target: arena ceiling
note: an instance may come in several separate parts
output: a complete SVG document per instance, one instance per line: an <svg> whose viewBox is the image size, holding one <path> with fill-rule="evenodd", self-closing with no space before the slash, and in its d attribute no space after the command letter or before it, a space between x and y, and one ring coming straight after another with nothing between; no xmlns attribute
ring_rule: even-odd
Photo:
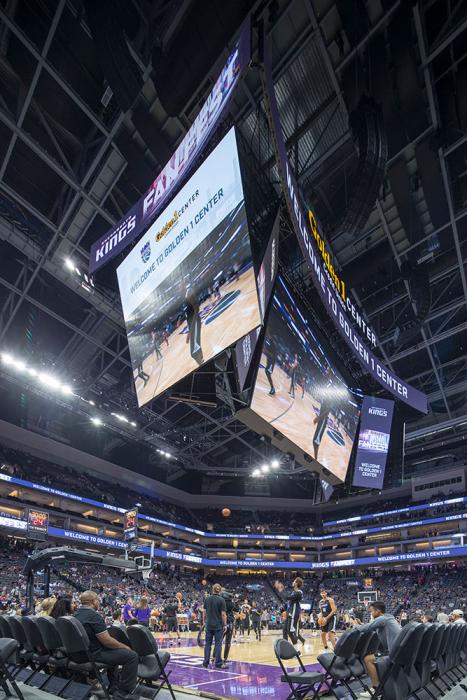
<svg viewBox="0 0 467 700"><path fill-rule="evenodd" d="M285 137L306 204L317 210L338 267L380 338L386 365L428 395L430 412L426 417L407 415L408 455L406 475L423 450L432 466L465 460L466 398L467 280L465 270L467 226L467 5L461 0L402 2L391 0L278 0L233 3L225 13L214 0L101 2L101 33L86 11L93 3L76 0L2 0L0 7L0 349L56 372L108 414L123 411L139 424L136 430L116 422L98 435L87 419L89 405L69 403L2 369L2 417L150 473L173 484L197 478L200 490L227 488L273 452L268 444L237 420L232 410L242 405L229 393L229 365L209 364L205 402L179 403L168 393L139 412L132 383L130 363L113 263L97 274L92 287L63 264L68 256L83 273L88 266L90 245L138 199L191 124L229 52L234 35L247 11L264 21ZM231 114L248 152L258 222L256 236L261 243L261 216L279 204L278 180L257 71L254 65L235 95ZM341 225L352 202L352 183L358 178L361 147L351 120L362 96L371 97L381 106L388 144L385 168L365 225L355 234ZM284 210L281 222L281 270L324 330L359 384L368 391L378 391L339 348L336 335L317 303ZM111 90L106 59L121 37L134 70L120 76L122 91ZM282 471L307 492L307 473L290 463ZM247 480L249 489L268 493L269 485ZM170 451L175 457L168 461L156 450Z"/></svg>

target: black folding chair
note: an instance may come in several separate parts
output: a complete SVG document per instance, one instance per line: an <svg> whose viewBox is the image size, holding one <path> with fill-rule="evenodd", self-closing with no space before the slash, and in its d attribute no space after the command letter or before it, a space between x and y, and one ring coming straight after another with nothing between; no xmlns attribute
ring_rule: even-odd
<svg viewBox="0 0 467 700"><path fill-rule="evenodd" d="M40 616L34 619L41 634L43 644L49 655L49 667L53 672L42 688L44 691L51 677L60 671L65 672L70 661L66 655L60 635L59 635L55 625L56 620L48 616ZM54 689L54 692L60 696L64 693L73 682L73 678L69 678L58 693Z"/></svg>
<svg viewBox="0 0 467 700"><path fill-rule="evenodd" d="M130 640L125 630L119 627L113 625L108 628L109 635L121 643L125 644L131 648Z"/></svg>
<svg viewBox="0 0 467 700"><path fill-rule="evenodd" d="M101 668L106 668L106 664L97 663L92 656L89 649L90 642L85 629L79 620L73 617L61 617L56 620L55 627L62 641L65 652L69 659L68 668L74 675L79 674L89 677L94 676L98 680L104 691L107 700L110 700L108 689L101 672Z"/></svg>
<svg viewBox="0 0 467 700"><path fill-rule="evenodd" d="M36 618L31 616L26 616L19 618L20 625L22 625L29 649L32 651L32 662L36 671L29 679L32 684L36 685L34 681L37 673L39 673L47 667L49 662L49 654L42 639L42 635L36 623ZM36 686L41 689L49 679L49 676Z"/></svg>
<svg viewBox="0 0 467 700"><path fill-rule="evenodd" d="M319 695L319 691L325 678L325 673L307 671L304 665L299 653L289 641L284 639L277 639L274 645L274 651L282 671L281 682L289 684L290 692L286 700L301 700L306 697L316 699ZM300 667L300 671L288 671L286 664L283 662L290 662L294 659L294 664Z"/></svg>
<svg viewBox="0 0 467 700"><path fill-rule="evenodd" d="M368 655L375 654L379 646L379 638L375 630L368 630L364 632L361 632L354 649L353 655L345 662L355 680L363 687L365 691L369 691L369 686L364 682L363 678L367 676L366 668L364 664L364 658Z"/></svg>
<svg viewBox="0 0 467 700"><path fill-rule="evenodd" d="M399 700L408 698L411 693L409 678L411 678L412 671L418 651L424 632L424 625L412 622L402 628L392 647L390 655L376 659L376 667L380 682L374 693L374 697L382 697L386 700Z"/></svg>
<svg viewBox="0 0 467 700"><path fill-rule="evenodd" d="M16 681L9 668L12 665L16 665L17 659L17 655L19 646L16 640L3 637L0 640L0 686L4 690L6 697L10 697L11 695L8 683L12 686L19 700L24 700L24 697L16 682Z"/></svg>
<svg viewBox="0 0 467 700"><path fill-rule="evenodd" d="M0 637L3 638L13 638L12 632L11 628L8 623L8 616L0 615Z"/></svg>
<svg viewBox="0 0 467 700"><path fill-rule="evenodd" d="M24 669L28 668L32 669L32 672L21 680L25 683L36 673L36 667L33 660L34 653L32 647L29 642L19 618L11 616L6 620L11 632L11 637L15 639L18 643L18 647L19 666L17 672L15 675Z"/></svg>
<svg viewBox="0 0 467 700"><path fill-rule="evenodd" d="M353 698L357 697L349 683L353 678L353 674L349 666L354 658L355 650L360 637L361 633L358 629L354 628L344 632L337 642L333 652L327 652L320 654L317 658L318 662L322 665L326 672L326 681L331 691L335 694L333 684L340 683L344 685Z"/></svg>
<svg viewBox="0 0 467 700"><path fill-rule="evenodd" d="M175 700L175 696L169 678L171 672L166 672L166 667L170 659L170 653L163 651L159 652L157 643L154 637L148 628L142 625L132 625L127 628L128 636L134 651L138 654L139 658L138 670L137 674L140 681L150 685L154 683L159 682L157 689L153 697L154 698L163 687L167 688L173 700Z"/></svg>

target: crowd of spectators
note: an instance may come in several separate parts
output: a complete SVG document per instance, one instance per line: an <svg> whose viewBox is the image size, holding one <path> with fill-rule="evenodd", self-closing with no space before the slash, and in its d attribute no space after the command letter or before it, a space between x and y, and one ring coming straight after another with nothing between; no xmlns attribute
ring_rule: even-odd
<svg viewBox="0 0 467 700"><path fill-rule="evenodd" d="M254 575L214 574L206 577L203 573L182 571L174 564L160 562L154 565L147 579L143 578L141 572L127 572L94 564L70 563L53 571L49 598L55 601L64 598L77 602L80 593L86 590L95 590L100 597L103 614L108 624L120 619L123 608L130 598L135 604L144 598L151 612L151 626L158 630L164 630L165 609L173 603L187 617L188 626L199 623L204 597L214 582L219 583L241 603L246 601L261 610L272 628L280 627L283 604L270 577L258 574ZM358 594L372 592L377 599L385 602L388 610L411 620L427 615L435 620L440 612L448 615L455 609L467 609L467 568L460 563L418 567L414 570L355 571L333 572L333 576L311 573L304 574L303 602L311 606L311 612L316 611L320 588L324 587L336 603L340 628L344 628L349 612L366 622L369 616L368 607L358 600ZM0 540L0 609L8 614L19 615L30 612L26 592L26 582L22 572L27 556L34 546L22 539L4 538ZM43 578L37 576L34 612L44 612Z"/></svg>
<svg viewBox="0 0 467 700"><path fill-rule="evenodd" d="M389 612L405 613L407 620L417 620L424 614L436 619L439 613L449 614L455 609L467 609L467 567L460 564L442 564L420 567L413 571L388 570L376 575L371 569L364 574L358 571L354 577L346 572L346 576L327 578L322 583L335 600L342 623L348 610L358 610L360 619L368 616L368 607L358 600L357 593L375 592L378 600L384 600Z"/></svg>
<svg viewBox="0 0 467 700"><path fill-rule="evenodd" d="M398 521L404 522L422 517L432 517L445 512L453 513L464 509L464 504L453 504L441 507L374 518L352 525L348 523L321 528L315 513L295 513L275 511L228 509L229 513L228 518L223 515L224 509L188 508L161 500L155 497L135 492L90 474L56 464L10 448L0 447L0 471L6 474L37 483L125 508L130 508L139 502L140 512L173 522L209 531L240 533L296 533L305 534L348 530L354 527L372 527ZM359 515L390 510L403 507L409 504L408 498L385 502L372 502L359 508ZM354 515L354 512L338 511L339 519Z"/></svg>

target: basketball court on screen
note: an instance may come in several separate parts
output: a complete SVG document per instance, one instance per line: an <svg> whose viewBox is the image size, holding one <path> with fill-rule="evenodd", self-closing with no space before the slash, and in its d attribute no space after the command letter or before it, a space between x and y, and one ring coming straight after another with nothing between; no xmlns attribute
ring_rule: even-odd
<svg viewBox="0 0 467 700"><path fill-rule="evenodd" d="M312 396L307 390L302 394L302 389L300 385L295 385L295 399L289 395L291 380L289 375L277 364L274 369L273 378L276 394L270 395L270 387L264 369L268 358L263 354L260 368L258 372L251 408L259 414L276 429L295 443L309 455L314 456L313 439L316 427L316 420L320 411L320 402ZM353 441L343 425L338 420L334 413L330 412L318 452L318 461L341 480L345 480Z"/></svg>
<svg viewBox="0 0 467 700"><path fill-rule="evenodd" d="M251 264L245 271L240 271L239 278L230 280L219 288L220 299L213 294L200 306L201 328L200 342L204 361L211 359L235 342L240 337L260 323L258 302L254 269ZM143 362L143 371L150 377L146 383L138 376L139 372L135 369L134 376L139 405L144 404L199 367L199 363L191 355L187 322L183 321L160 345L160 352L163 357L158 359L155 350Z"/></svg>

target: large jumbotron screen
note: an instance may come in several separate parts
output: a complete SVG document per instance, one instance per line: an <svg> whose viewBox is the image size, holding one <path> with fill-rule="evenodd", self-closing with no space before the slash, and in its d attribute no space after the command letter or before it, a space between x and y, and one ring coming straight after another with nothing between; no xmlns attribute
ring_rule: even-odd
<svg viewBox="0 0 467 700"><path fill-rule="evenodd" d="M117 270L122 305L134 375L138 404L142 406L261 324L261 319L250 242L235 130L231 129L140 240Z"/></svg>
<svg viewBox="0 0 467 700"><path fill-rule="evenodd" d="M359 404L333 362L325 345L311 324L305 320L284 282L279 278L274 295L266 327L261 359L252 398L251 409L278 431L306 453L313 457L339 479L345 480L359 417Z"/></svg>

